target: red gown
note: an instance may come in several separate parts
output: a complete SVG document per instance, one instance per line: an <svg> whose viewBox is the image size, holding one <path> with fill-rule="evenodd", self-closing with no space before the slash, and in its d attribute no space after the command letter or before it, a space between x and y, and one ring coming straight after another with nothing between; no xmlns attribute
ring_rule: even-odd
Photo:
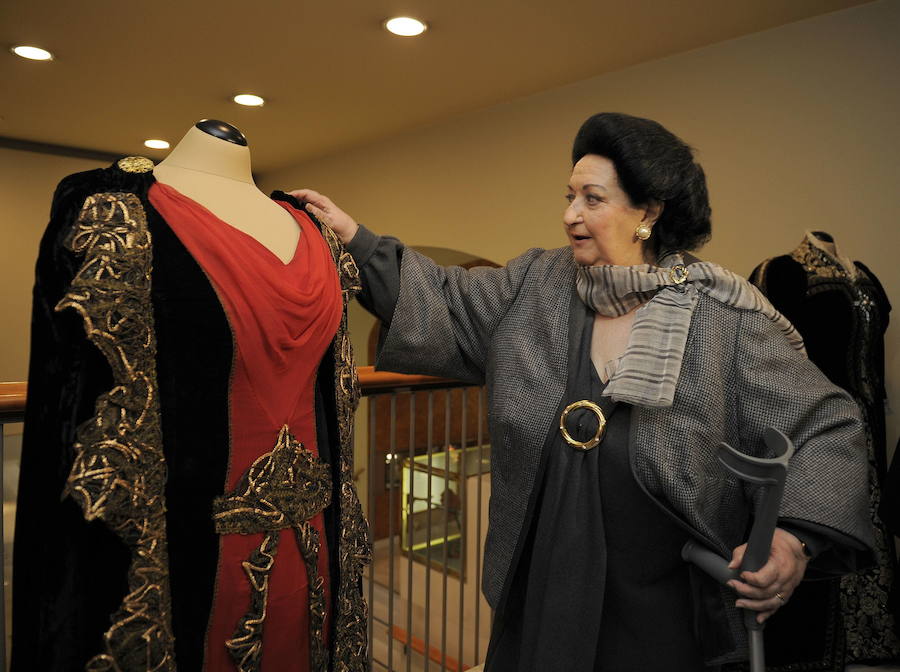
<svg viewBox="0 0 900 672"><path fill-rule="evenodd" d="M219 297L231 327L235 346L230 389L230 447L225 492L233 492L256 459L272 451L284 426L308 450L317 455L314 387L319 363L334 337L342 315L340 284L328 245L306 213L280 203L297 221L301 233L293 258L286 264L254 238L224 222L207 209L167 185L156 183L149 189L149 199L207 275ZM306 672L310 669L309 590L306 566L292 528L279 530L277 550L270 575L262 634L262 670L266 672ZM251 589L243 564L263 541L263 532L251 534L222 534L214 600L206 638L205 671L218 672L238 670L224 642L234 637L237 626L250 607ZM308 521L319 534L318 573L324 580L326 610L323 637L327 646L330 597L329 564L322 511Z"/></svg>

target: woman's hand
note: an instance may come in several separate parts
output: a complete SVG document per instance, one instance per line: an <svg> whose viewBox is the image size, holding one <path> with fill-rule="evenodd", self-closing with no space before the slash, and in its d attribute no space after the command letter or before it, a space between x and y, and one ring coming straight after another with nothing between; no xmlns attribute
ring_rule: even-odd
<svg viewBox="0 0 900 672"><path fill-rule="evenodd" d="M310 189L301 189L287 192L301 201L305 201L307 210L331 229L345 245L354 237L359 227L355 220L333 203L329 198Z"/></svg>
<svg viewBox="0 0 900 672"><path fill-rule="evenodd" d="M741 580L731 580L727 584L737 592L739 597L735 606L760 612L757 616L757 622L762 623L778 609L785 604L803 577L808 560L800 540L791 533L776 527L771 546L770 557L766 564L756 572L741 572ZM734 549L729 568L739 568L748 544L743 544Z"/></svg>

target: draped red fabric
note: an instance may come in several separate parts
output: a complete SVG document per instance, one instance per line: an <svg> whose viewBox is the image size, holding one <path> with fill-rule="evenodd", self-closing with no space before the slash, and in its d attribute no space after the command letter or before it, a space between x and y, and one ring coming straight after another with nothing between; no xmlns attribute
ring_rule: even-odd
<svg viewBox="0 0 900 672"><path fill-rule="evenodd" d="M232 328L235 350L230 392L231 442L225 492L231 491L254 460L274 449L280 429L286 425L297 440L317 455L314 387L318 366L339 325L342 307L339 279L327 244L306 213L280 203L295 219L302 231L293 258L286 264L254 238L221 220L207 209L165 184L155 183L149 191L149 199L207 275L216 290ZM263 634L262 671L267 672L307 672L309 668L309 617L307 572L292 529L281 530L270 582ZM206 641L205 671L220 672L237 669L225 645L250 605L250 586L242 565L261 544L263 533L247 535L229 534L221 536L215 598ZM310 521L318 531L321 544L317 567L325 581L326 605L330 605L329 567L323 516L320 512ZM327 641L331 614L326 614L325 637Z"/></svg>

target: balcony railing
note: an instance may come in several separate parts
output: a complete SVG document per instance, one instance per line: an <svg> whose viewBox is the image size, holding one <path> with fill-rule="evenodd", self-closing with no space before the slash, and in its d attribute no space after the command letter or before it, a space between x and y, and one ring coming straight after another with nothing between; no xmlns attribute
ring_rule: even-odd
<svg viewBox="0 0 900 672"><path fill-rule="evenodd" d="M489 463L484 390L452 380L373 371L372 367L360 367L359 374L363 397L356 423L356 462L357 484L373 537L374 559L363 581L369 607L369 668L394 672L456 671L474 668L486 654L491 614L480 592L482 547L487 525L486 501L489 495ZM0 383L0 452L3 456L3 425L23 422L27 391L25 383ZM0 621L0 660L6 660L10 615L7 565L12 558L4 543L0 547L0 566L5 570L0 595L7 617ZM2 494L3 474L0 460L0 498ZM3 499L5 510L16 505ZM4 538L0 515L0 540Z"/></svg>

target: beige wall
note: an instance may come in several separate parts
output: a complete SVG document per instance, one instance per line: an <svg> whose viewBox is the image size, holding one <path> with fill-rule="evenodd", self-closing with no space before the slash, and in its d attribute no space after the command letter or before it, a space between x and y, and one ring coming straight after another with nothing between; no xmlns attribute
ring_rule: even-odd
<svg viewBox="0 0 900 672"><path fill-rule="evenodd" d="M52 196L57 183L68 174L98 167L99 162L0 148L0 289L0 314L2 321L0 332L0 381L22 381L27 377L32 285L39 241L47 224ZM22 424L3 425L3 484L6 503L15 502L18 482L18 458L21 448ZM14 507L3 507L7 513L4 532L8 543L12 541ZM12 559L7 556L7 566Z"/></svg>
<svg viewBox="0 0 900 672"><path fill-rule="evenodd" d="M900 238L895 210L900 140L900 90L898 86L900 1L877 2L815 18L573 84L350 151L266 175L261 182L270 188L309 186L324 192L374 230L399 236L408 244L453 248L502 262L530 246L555 247L564 243L560 226L570 144L578 125L591 114L605 109L655 118L696 147L709 177L714 217L714 237L702 254L746 276L761 259L791 251L809 227L831 232L846 255L864 261L882 281L894 303L900 307ZM887 367L890 400L900 410L900 329L897 315L887 335ZM900 424L897 411L888 417L888 445L896 443ZM358 342L367 326L359 311L353 317Z"/></svg>
<svg viewBox="0 0 900 672"><path fill-rule="evenodd" d="M27 374L31 296L38 246L48 220L53 193L58 182L68 174L100 167L101 162L0 148L0 288L0 315L3 319L3 326L0 332L0 381L24 381Z"/></svg>

